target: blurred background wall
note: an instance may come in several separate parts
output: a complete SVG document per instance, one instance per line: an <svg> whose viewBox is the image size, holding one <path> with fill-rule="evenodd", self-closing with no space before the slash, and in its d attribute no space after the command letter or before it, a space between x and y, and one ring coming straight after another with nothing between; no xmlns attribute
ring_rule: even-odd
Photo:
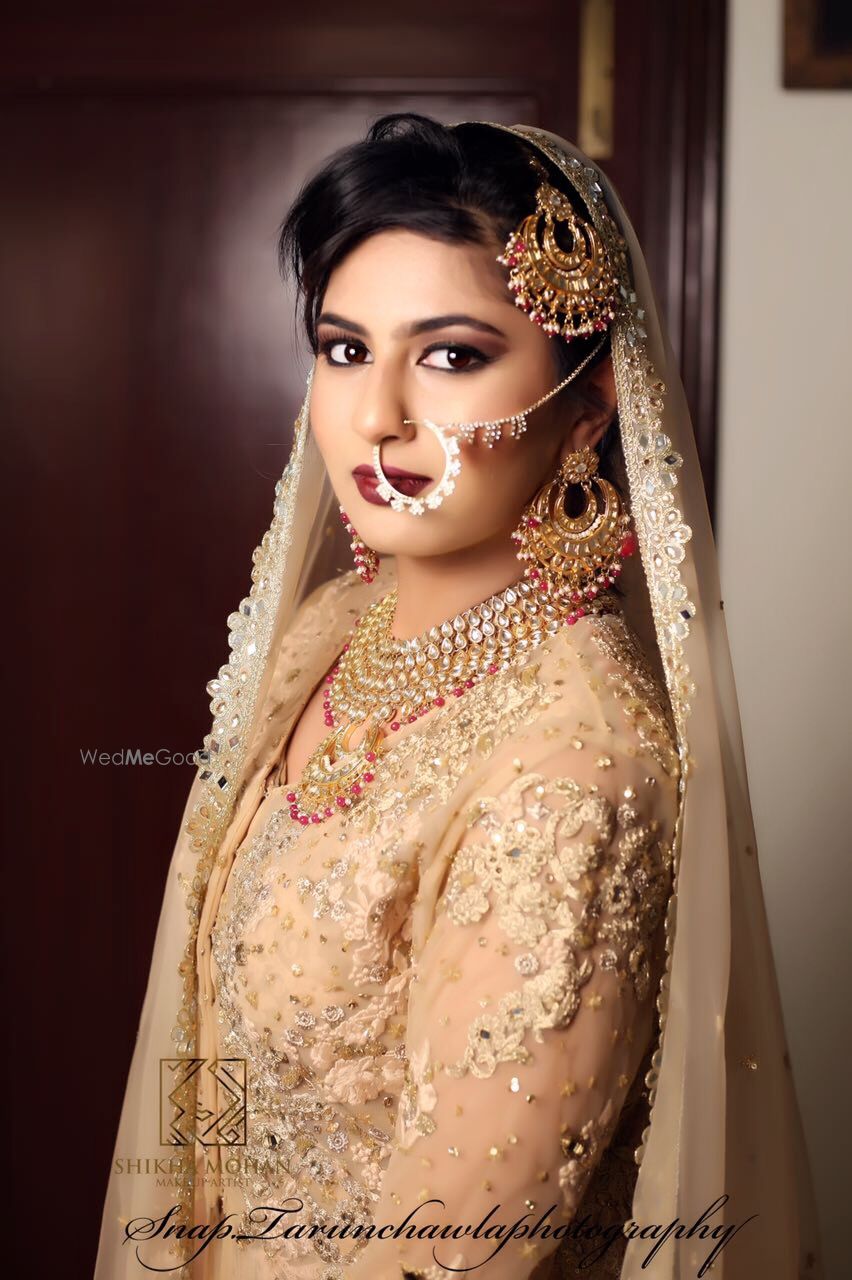
<svg viewBox="0 0 852 1280"><path fill-rule="evenodd" d="M721 313L721 361L717 526L723 595L737 681L761 867L790 1048L811 1156L832 1280L850 1275L847 1241L850 1127L847 1084L852 1041L849 992L852 884L852 842L849 817L852 613L847 556L852 539L852 404L850 397L852 282L852 95L847 91L782 88L782 4L775 0L735 0L729 5Z"/></svg>

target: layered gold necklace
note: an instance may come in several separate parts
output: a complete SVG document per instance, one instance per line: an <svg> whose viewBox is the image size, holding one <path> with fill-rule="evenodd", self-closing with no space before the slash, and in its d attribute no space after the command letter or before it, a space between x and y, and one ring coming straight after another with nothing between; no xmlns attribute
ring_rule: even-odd
<svg viewBox="0 0 852 1280"><path fill-rule="evenodd" d="M512 666L519 656L538 646L545 637L586 613L610 611L614 603L605 593L578 611L575 604L543 599L533 583L524 578L477 605L415 637L403 640L391 634L397 601L396 587L369 607L357 621L335 665L327 676L323 705L325 722L332 732L316 747L306 764L299 788L286 793L291 818L303 825L319 823L354 805L375 778L375 767L385 748L386 737L453 697L458 698L482 680ZM365 733L357 745L351 744L354 730L364 724Z"/></svg>

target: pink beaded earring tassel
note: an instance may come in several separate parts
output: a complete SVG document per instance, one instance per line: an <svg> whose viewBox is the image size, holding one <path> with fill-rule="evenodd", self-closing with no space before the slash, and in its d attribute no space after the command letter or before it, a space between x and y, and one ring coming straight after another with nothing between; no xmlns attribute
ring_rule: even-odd
<svg viewBox="0 0 852 1280"><path fill-rule="evenodd" d="M341 518L345 528L351 539L350 546L353 552L356 572L367 585L374 580L380 563L379 557L373 549L366 546L357 533L348 516L341 506L340 511Z"/></svg>

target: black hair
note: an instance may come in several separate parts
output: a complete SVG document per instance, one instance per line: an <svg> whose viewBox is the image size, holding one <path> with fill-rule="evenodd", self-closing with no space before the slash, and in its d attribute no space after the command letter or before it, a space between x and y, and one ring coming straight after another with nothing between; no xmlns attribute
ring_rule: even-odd
<svg viewBox="0 0 852 1280"><path fill-rule="evenodd" d="M314 354L318 351L317 324L329 278L339 263L359 244L378 231L399 227L450 243L502 244L534 206L539 178L529 159L534 156L581 216L590 221L589 209L558 168L519 136L479 123L464 123L451 128L430 117L411 112L385 114L372 124L365 139L337 150L299 192L279 231L278 254L282 274L292 274L301 294L303 326ZM600 341L600 334L568 341L553 337L557 382L569 375ZM601 403L583 385L587 374L610 350L609 336L586 370L559 395L599 409ZM616 484L614 446L618 433L610 423L599 445L600 472Z"/></svg>

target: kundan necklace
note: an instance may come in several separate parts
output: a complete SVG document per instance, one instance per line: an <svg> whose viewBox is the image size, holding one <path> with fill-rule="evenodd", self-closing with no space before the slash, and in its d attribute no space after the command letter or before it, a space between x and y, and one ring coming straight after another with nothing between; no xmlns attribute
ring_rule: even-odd
<svg viewBox="0 0 852 1280"><path fill-rule="evenodd" d="M434 707L443 707L448 697L460 697L482 680L510 666L519 655L536 647L544 638L586 613L608 611L614 602L604 593L584 608L558 601L543 600L526 577L469 609L411 639L394 638L391 630L397 602L396 587L370 606L356 622L335 666L328 673L323 703L325 722L332 731L315 749L306 763L299 787L286 793L291 818L302 825L319 823L356 804L365 787L374 781L376 764L385 750L385 738L406 723L412 723ZM356 746L350 742L356 726L366 723L364 736Z"/></svg>

